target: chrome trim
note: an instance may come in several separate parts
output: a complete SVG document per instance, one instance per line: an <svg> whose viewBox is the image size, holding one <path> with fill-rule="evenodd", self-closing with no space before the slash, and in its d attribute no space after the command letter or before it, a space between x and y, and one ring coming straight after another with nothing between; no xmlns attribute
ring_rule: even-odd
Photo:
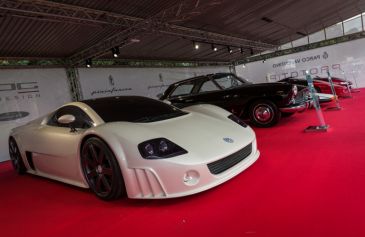
<svg viewBox="0 0 365 237"><path fill-rule="evenodd" d="M290 113L301 112L305 110L306 110L307 106L307 103L304 103L304 104L292 106L290 107L279 108L280 111L286 113Z"/></svg>

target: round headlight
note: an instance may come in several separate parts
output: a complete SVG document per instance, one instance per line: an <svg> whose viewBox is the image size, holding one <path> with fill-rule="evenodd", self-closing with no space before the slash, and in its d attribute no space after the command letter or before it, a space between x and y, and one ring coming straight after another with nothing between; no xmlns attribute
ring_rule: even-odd
<svg viewBox="0 0 365 237"><path fill-rule="evenodd" d="M152 145L148 143L147 143L144 148L147 154L152 155L154 154L154 150Z"/></svg>
<svg viewBox="0 0 365 237"><path fill-rule="evenodd" d="M165 152L168 150L168 146L165 140L161 140L159 144L159 151L164 153Z"/></svg>

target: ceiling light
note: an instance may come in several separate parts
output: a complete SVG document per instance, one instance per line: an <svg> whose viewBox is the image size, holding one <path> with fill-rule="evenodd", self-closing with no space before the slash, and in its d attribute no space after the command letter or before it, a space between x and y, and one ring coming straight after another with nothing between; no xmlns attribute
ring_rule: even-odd
<svg viewBox="0 0 365 237"><path fill-rule="evenodd" d="M117 58L119 56L120 52L119 47L116 47L112 48L112 53L114 58Z"/></svg>
<svg viewBox="0 0 365 237"><path fill-rule="evenodd" d="M263 17L260 19L268 23L272 23L273 21L273 20L267 17Z"/></svg>
<svg viewBox="0 0 365 237"><path fill-rule="evenodd" d="M197 42L193 42L194 46L195 49L198 50L200 46Z"/></svg>
<svg viewBox="0 0 365 237"><path fill-rule="evenodd" d="M92 62L91 58L87 59L86 58L85 63L87 68L90 68L92 66Z"/></svg>
<svg viewBox="0 0 365 237"><path fill-rule="evenodd" d="M300 31L297 32L295 33L304 37L308 35L302 32L298 32Z"/></svg>
<svg viewBox="0 0 365 237"><path fill-rule="evenodd" d="M130 39L130 42L135 43L139 43L140 41L140 39L134 38Z"/></svg>
<svg viewBox="0 0 365 237"><path fill-rule="evenodd" d="M254 55L254 51L253 48L250 48L250 55L253 56Z"/></svg>
<svg viewBox="0 0 365 237"><path fill-rule="evenodd" d="M229 46L227 46L227 49L229 53L232 53L233 51L231 47Z"/></svg>
<svg viewBox="0 0 365 237"><path fill-rule="evenodd" d="M216 46L215 47L213 43L211 46L211 47L213 51L217 51L218 49Z"/></svg>

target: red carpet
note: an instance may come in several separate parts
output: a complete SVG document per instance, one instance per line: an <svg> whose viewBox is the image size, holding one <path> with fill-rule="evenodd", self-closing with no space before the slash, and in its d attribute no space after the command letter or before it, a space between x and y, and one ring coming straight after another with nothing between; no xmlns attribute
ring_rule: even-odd
<svg viewBox="0 0 365 237"><path fill-rule="evenodd" d="M328 133L313 134L303 133L303 129L309 125L318 125L314 110L286 118L276 127L268 129L256 129L261 156L256 164L232 180L218 187L200 194L178 199L145 201L124 199L109 203L101 201L88 191L29 175L17 176L12 170L8 161L0 165L0 232L1 236L94 236L215 236L239 236L322 237L326 236L355 237L365 236L365 89L354 95L354 99L344 99L340 101L344 109L339 111L324 112L326 121L331 127Z"/></svg>

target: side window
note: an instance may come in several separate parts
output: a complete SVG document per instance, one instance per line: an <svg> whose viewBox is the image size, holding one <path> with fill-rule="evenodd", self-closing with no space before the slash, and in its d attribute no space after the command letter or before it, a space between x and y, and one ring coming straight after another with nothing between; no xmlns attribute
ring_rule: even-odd
<svg viewBox="0 0 365 237"><path fill-rule="evenodd" d="M239 86L243 84L243 83L233 76L232 75L228 75L223 77L217 78L214 79L217 84L224 89L227 89Z"/></svg>
<svg viewBox="0 0 365 237"><path fill-rule="evenodd" d="M71 124L74 128L79 128L84 129L88 128L92 126L92 121L90 117L83 111L79 108L80 107L69 105L71 106L65 106L59 109L52 115L47 123L47 125L61 127L69 127L70 125L67 125L58 123L58 118L59 118L64 115L69 114L74 116L75 117L75 121Z"/></svg>
<svg viewBox="0 0 365 237"><path fill-rule="evenodd" d="M215 85L213 81L209 80L208 80L204 82L201 87L199 91L200 92L206 92L219 90L219 88Z"/></svg>
<svg viewBox="0 0 365 237"><path fill-rule="evenodd" d="M193 88L194 88L194 82L190 82L188 83L182 84L176 87L174 91L172 92L170 96L173 97L183 95L187 95L191 93Z"/></svg>

